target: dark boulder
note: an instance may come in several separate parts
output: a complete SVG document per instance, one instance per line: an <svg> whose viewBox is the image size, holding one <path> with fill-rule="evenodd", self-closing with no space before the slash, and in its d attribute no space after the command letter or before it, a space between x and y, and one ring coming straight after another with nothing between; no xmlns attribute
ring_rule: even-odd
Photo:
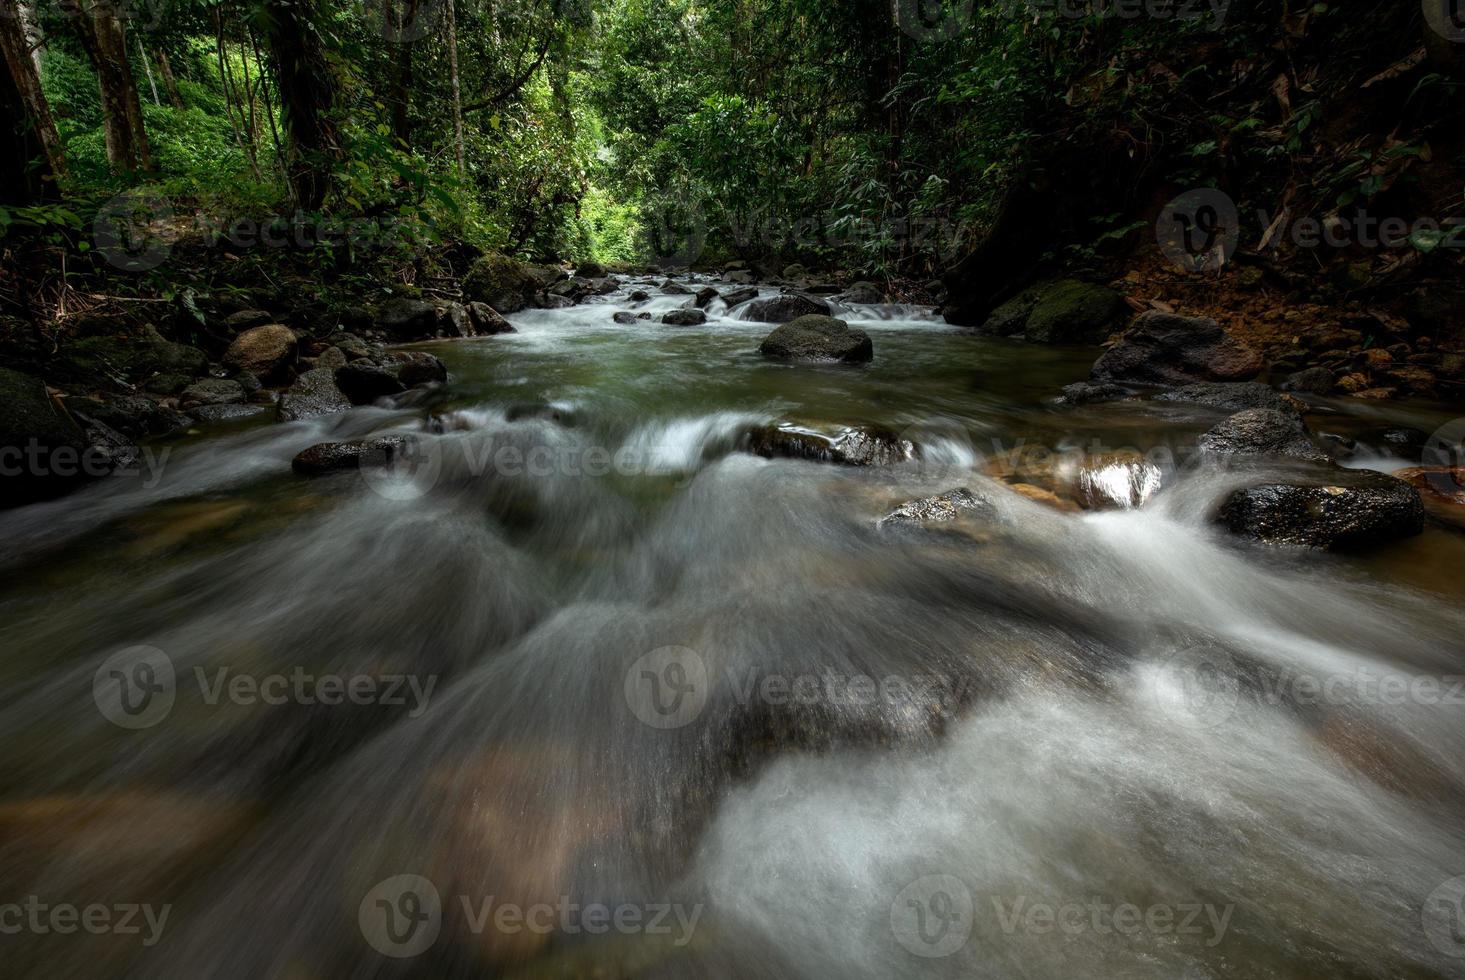
<svg viewBox="0 0 1465 980"><path fill-rule="evenodd" d="M844 321L821 315L806 315L778 327L765 338L758 350L765 356L783 359L806 361L856 363L869 362L873 357L873 344L868 334L861 330L853 329Z"/></svg>
<svg viewBox="0 0 1465 980"><path fill-rule="evenodd" d="M301 374L279 400L278 418L282 422L304 420L345 411L351 407L351 402L335 383L334 372L323 369L314 369Z"/></svg>
<svg viewBox="0 0 1465 980"><path fill-rule="evenodd" d="M683 284L668 280L661 284L660 289L663 294L672 295L691 295L694 291Z"/></svg>
<svg viewBox="0 0 1465 980"><path fill-rule="evenodd" d="M613 322L623 325L629 325L639 323L640 319L637 314L626 311L618 311L613 314L612 318Z"/></svg>
<svg viewBox="0 0 1465 980"><path fill-rule="evenodd" d="M410 388L435 382L444 382L448 379L446 365L435 355L417 351L405 352L400 351L394 353L395 363L387 366L389 370L394 370L398 379L404 387Z"/></svg>
<svg viewBox="0 0 1465 980"><path fill-rule="evenodd" d="M758 298L758 289L753 286L741 286L722 293L722 297L729 309Z"/></svg>
<svg viewBox="0 0 1465 980"><path fill-rule="evenodd" d="M837 295L836 300L846 304L869 305L877 305L889 303L889 297L877 286L872 282L861 281L853 284L847 289Z"/></svg>
<svg viewBox="0 0 1465 980"><path fill-rule="evenodd" d="M828 317L832 309L827 302L797 293L788 293L753 302L741 314L741 320L771 323L787 323L807 315L820 315Z"/></svg>
<svg viewBox="0 0 1465 980"><path fill-rule="evenodd" d="M719 295L717 289L710 287L704 287L696 291L694 301L694 305L700 309L704 309L711 304L713 300L717 299Z"/></svg>
<svg viewBox="0 0 1465 980"><path fill-rule="evenodd" d="M421 300L399 297L386 301L378 311L375 323L377 329L393 341L404 342L434 337L438 327L438 312L434 304Z"/></svg>
<svg viewBox="0 0 1465 980"><path fill-rule="evenodd" d="M1326 395L1333 390L1335 383L1333 373L1330 369L1320 366L1315 366L1297 372L1288 377L1281 387L1285 391L1319 395Z"/></svg>
<svg viewBox="0 0 1465 980"><path fill-rule="evenodd" d="M270 324L276 321L273 315L265 311L256 309L247 309L232 313L224 318L224 326L232 333L236 334L256 327Z"/></svg>
<svg viewBox="0 0 1465 980"><path fill-rule="evenodd" d="M1214 319L1192 318L1151 310L1138 316L1120 341L1095 363L1091 375L1093 380L1153 384L1183 384L1194 381L1243 381L1252 379L1262 370L1263 362L1259 354L1233 338Z"/></svg>
<svg viewBox="0 0 1465 980"><path fill-rule="evenodd" d="M1213 456L1282 456L1324 463L1329 458L1313 442L1302 419L1294 413L1267 408L1245 409L1221 422L1200 438L1200 452Z"/></svg>
<svg viewBox="0 0 1465 980"><path fill-rule="evenodd" d="M335 370L335 380L338 387L353 405L370 405L379 398L396 394L404 390L405 386L394 373L385 368L365 360L359 360Z"/></svg>
<svg viewBox="0 0 1465 980"><path fill-rule="evenodd" d="M579 265L575 272L577 276L588 279L598 279L606 277L607 273L606 269L598 263L592 261L588 261Z"/></svg>
<svg viewBox="0 0 1465 980"><path fill-rule="evenodd" d="M1424 526L1424 510L1419 494L1411 484L1377 472L1338 470L1338 483L1270 483L1237 490L1226 499L1217 518L1233 532L1267 542L1330 549L1347 549L1383 543L1419 534Z"/></svg>
<svg viewBox="0 0 1465 980"><path fill-rule="evenodd" d="M354 470L364 465L387 465L407 442L407 436L394 435L365 440L316 444L302 451L292 460L292 468L298 475L317 476L335 472Z"/></svg>
<svg viewBox="0 0 1465 980"><path fill-rule="evenodd" d="M662 316L662 320L664 324L676 326L695 326L704 324L708 321L706 315L701 309L684 309L670 311Z"/></svg>
<svg viewBox="0 0 1465 980"><path fill-rule="evenodd" d="M487 304L480 302L472 302L467 305L468 314L476 332L480 335L492 335L517 332L511 323L496 310Z"/></svg>

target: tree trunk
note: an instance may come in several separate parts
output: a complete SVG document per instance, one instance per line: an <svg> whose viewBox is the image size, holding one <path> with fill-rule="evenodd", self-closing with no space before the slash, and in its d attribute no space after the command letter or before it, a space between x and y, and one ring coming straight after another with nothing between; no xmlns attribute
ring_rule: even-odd
<svg viewBox="0 0 1465 980"><path fill-rule="evenodd" d="M465 150L456 29L455 0L446 0L447 47L449 60L453 115L455 130L455 144L458 173L460 180L466 175Z"/></svg>
<svg viewBox="0 0 1465 980"><path fill-rule="evenodd" d="M98 78L104 117L104 134L109 162L121 171L152 170L151 156L143 123L141 106L127 54L125 29L109 0L85 0L82 32L86 49Z"/></svg>
<svg viewBox="0 0 1465 980"><path fill-rule="evenodd" d="M174 108L181 111L186 108L175 76L171 68L171 64L166 51L159 47L155 53L155 61L170 101Z"/></svg>
<svg viewBox="0 0 1465 980"><path fill-rule="evenodd" d="M144 68L155 106L161 106L161 102L156 81L152 71L151 63L144 45L139 36L137 42L140 58Z"/></svg>
<svg viewBox="0 0 1465 980"><path fill-rule="evenodd" d="M23 144L28 161L38 155L44 155L50 174L65 175L65 162L61 142L44 93L24 25L18 18L0 17L0 49L8 68L6 74L6 113L2 118L15 120L15 125L22 131L21 138L7 143ZM12 176L7 162L6 170L7 183Z"/></svg>
<svg viewBox="0 0 1465 980"><path fill-rule="evenodd" d="M409 114L414 75L414 22L417 15L418 0L402 0L401 4L388 11L387 16L397 15L399 21L390 27L388 37L398 45L391 101L391 128L393 136L403 148L410 147L411 127Z"/></svg>
<svg viewBox="0 0 1465 980"><path fill-rule="evenodd" d="M333 167L342 157L339 134L332 115L336 105L335 83L314 20L314 0L266 0L267 34L286 126L291 142L290 183L299 206L314 211L324 203L330 188Z"/></svg>
<svg viewBox="0 0 1465 980"><path fill-rule="evenodd" d="M25 206L37 203L46 195L49 167L39 139L25 98L11 71L0 73L0 120L7 121L0 128L0 205ZM0 18L0 22L20 29L11 18ZM41 169L32 165L38 157L41 162ZM27 53L22 60L33 66ZM7 45L7 61L11 60Z"/></svg>

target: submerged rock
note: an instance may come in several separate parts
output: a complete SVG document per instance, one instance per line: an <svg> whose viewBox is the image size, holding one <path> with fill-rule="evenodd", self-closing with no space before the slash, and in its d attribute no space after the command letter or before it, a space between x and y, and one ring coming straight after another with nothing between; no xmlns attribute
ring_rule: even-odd
<svg viewBox="0 0 1465 980"><path fill-rule="evenodd" d="M1270 483L1237 490L1228 497L1219 511L1218 520L1235 533L1267 542L1327 549L1363 547L1417 535L1423 530L1424 511L1419 493L1408 483L1377 472L1363 471L1339 471L1338 483Z"/></svg>
<svg viewBox="0 0 1465 980"><path fill-rule="evenodd" d="M1214 456L1238 456L1259 455L1282 456L1317 462L1326 462L1330 458L1314 444L1302 419L1294 413L1265 408L1255 408L1242 411L1222 421L1200 438L1201 453Z"/></svg>
<svg viewBox="0 0 1465 980"><path fill-rule="evenodd" d="M754 302L743 311L741 318L746 321L753 321L771 323L787 323L808 315L821 315L827 317L832 310L827 302L797 293L788 293Z"/></svg>
<svg viewBox="0 0 1465 980"><path fill-rule="evenodd" d="M1137 317L1122 339L1096 362L1091 373L1092 380L1104 382L1129 382L1147 384L1183 384L1194 381L1244 381L1253 379L1263 368L1261 355L1232 337L1213 319L1193 318L1151 310Z"/></svg>
<svg viewBox="0 0 1465 980"><path fill-rule="evenodd" d="M613 322L623 325L630 325L638 323L640 319L635 313L624 311L618 311L613 314L612 318Z"/></svg>
<svg viewBox="0 0 1465 980"><path fill-rule="evenodd" d="M1156 395L1154 400L1202 405L1233 412L1257 408L1291 412L1304 410L1307 406L1296 398L1279 393L1267 385L1257 382L1220 383L1212 382L1199 382L1185 385Z"/></svg>
<svg viewBox="0 0 1465 980"><path fill-rule="evenodd" d="M446 364L434 355L418 351L398 351L393 354L396 365L388 365L388 370L394 370L398 381L405 387L409 388L436 382L446 382L448 375Z"/></svg>
<svg viewBox="0 0 1465 980"><path fill-rule="evenodd" d="M335 383L334 372L322 369L315 369L300 375L280 399L278 416L281 423L308 419L344 411L351 407L351 402Z"/></svg>
<svg viewBox="0 0 1465 980"><path fill-rule="evenodd" d="M937 523L947 523L963 517L990 518L996 514L996 507L990 500L976 496L969 488L962 487L936 495L905 502L877 522L880 528L905 527Z"/></svg>
<svg viewBox="0 0 1465 980"><path fill-rule="evenodd" d="M767 336L759 347L760 354L771 357L792 360L853 363L869 362L873 357L873 344L868 334L861 330L853 329L844 321L821 315L805 315L781 326Z"/></svg>
<svg viewBox="0 0 1465 980"><path fill-rule="evenodd" d="M855 466L890 465L911 460L919 455L918 447L891 431L875 427L848 427L831 434L794 426L764 426L753 429L743 439L743 449L765 458L793 458Z"/></svg>
<svg viewBox="0 0 1465 980"><path fill-rule="evenodd" d="M1064 386L1058 403L1070 405L1083 405L1099 402L1119 400L1132 396L1131 390L1120 385L1111 383L1102 383L1080 382Z"/></svg>

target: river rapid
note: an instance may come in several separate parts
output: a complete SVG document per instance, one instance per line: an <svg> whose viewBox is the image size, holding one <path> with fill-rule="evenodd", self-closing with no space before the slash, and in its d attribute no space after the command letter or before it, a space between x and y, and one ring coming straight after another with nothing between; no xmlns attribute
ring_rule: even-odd
<svg viewBox="0 0 1465 980"><path fill-rule="evenodd" d="M912 306L836 309L874 339L867 367L786 365L755 353L767 330L713 301L704 327L612 323L615 310L668 312L689 296L633 302L623 288L575 307L511 315L517 334L418 345L449 365L451 400L425 411L366 408L301 423L217 426L149 447L157 467L1 516L0 947L14 974L62 977L458 977L993 978L1444 977L1465 975L1465 578L1465 536L1443 528L1361 556L1261 547L1228 536L1211 517L1238 477L1196 463L1195 440L1223 413L1163 401L1060 407L1061 385L1084 378L1097 352L985 340ZM864 468L745 452L747 432L779 423L813 433L879 425L917 448L905 462ZM1358 439L1369 466L1418 465L1369 433L1403 424L1429 433L1452 418L1446 407L1324 402L1309 422ZM1070 455L1105 507L1069 513L1011 491L993 462L1035 451ZM376 433L408 434L411 465L308 479L291 473L291 458L310 445ZM879 523L900 503L960 487L986 503L955 521L928 527Z"/></svg>

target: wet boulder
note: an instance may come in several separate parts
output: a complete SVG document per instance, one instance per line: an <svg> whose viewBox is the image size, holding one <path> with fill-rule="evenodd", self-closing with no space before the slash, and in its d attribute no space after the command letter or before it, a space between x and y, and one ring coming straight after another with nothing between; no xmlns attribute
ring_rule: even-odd
<svg viewBox="0 0 1465 980"><path fill-rule="evenodd" d="M334 372L323 369L313 369L300 375L280 399L277 416L281 422L299 421L341 412L351 408L351 402L335 383Z"/></svg>
<svg viewBox="0 0 1465 980"><path fill-rule="evenodd" d="M792 425L755 427L744 436L741 449L765 458L789 458L856 466L891 465L916 458L920 452L915 445L892 431L877 427L848 427L829 432Z"/></svg>
<svg viewBox="0 0 1465 980"><path fill-rule="evenodd" d="M200 405L189 410L196 421L203 423L231 422L263 415L271 411L270 406L259 404L233 404Z"/></svg>
<svg viewBox="0 0 1465 980"><path fill-rule="evenodd" d="M822 315L805 315L780 326L768 335L759 347L759 352L768 357L791 360L822 362L862 363L873 359L873 345L868 333L850 327L845 321Z"/></svg>
<svg viewBox="0 0 1465 980"><path fill-rule="evenodd" d="M270 324L252 328L238 335L225 353L222 363L236 371L248 371L266 384L282 383L287 380L295 362L298 349L298 340L294 332L282 324Z"/></svg>
<svg viewBox="0 0 1465 980"><path fill-rule="evenodd" d="M1247 381L1260 373L1265 363L1259 354L1231 336L1214 319L1195 318L1151 310L1138 316L1118 343L1098 359L1091 372L1092 380L1104 382L1127 382L1147 384L1184 384L1196 381Z"/></svg>
<svg viewBox="0 0 1465 980"><path fill-rule="evenodd" d="M632 325L641 321L637 314L626 311L618 311L613 314L612 319L614 323L622 325Z"/></svg>
<svg viewBox="0 0 1465 980"><path fill-rule="evenodd" d="M662 316L662 322L667 325L678 326L695 326L707 323L706 313L699 309L684 309L670 311Z"/></svg>
<svg viewBox="0 0 1465 980"><path fill-rule="evenodd" d="M710 287L704 287L696 291L694 299L694 305L699 309L704 309L710 305L713 300L717 299L719 295L717 289Z"/></svg>
<svg viewBox="0 0 1465 980"><path fill-rule="evenodd" d="M940 494L905 502L879 520L878 526L883 529L914 527L952 522L962 518L990 518L996 516L996 506L989 500L975 495L970 489L963 487Z"/></svg>
<svg viewBox="0 0 1465 980"><path fill-rule="evenodd" d="M586 279L596 279L605 278L607 274L606 270L601 264L592 261L588 261L579 265L576 271L576 275Z"/></svg>
<svg viewBox="0 0 1465 980"><path fill-rule="evenodd" d="M736 269L725 273L723 277L725 281L737 285L750 285L755 282L755 277L753 273L745 269Z"/></svg>
<svg viewBox="0 0 1465 980"><path fill-rule="evenodd" d="M1268 483L1236 490L1224 501L1217 519L1233 533L1266 542L1326 549L1349 549L1384 543L1420 534L1424 523L1424 509L1418 492L1409 483L1374 471L1336 471L1335 482L1317 481Z"/></svg>
<svg viewBox="0 0 1465 980"><path fill-rule="evenodd" d="M357 469L365 465L381 466L389 463L407 442L407 436L393 435L364 440L322 443L312 446L298 454L292 461L292 468L298 475L315 476Z"/></svg>
<svg viewBox="0 0 1465 980"><path fill-rule="evenodd" d="M253 328L270 324L276 321L273 315L266 311L257 309L247 309L232 313L225 317L223 322L225 327L232 333L236 334Z"/></svg>
<svg viewBox="0 0 1465 980"><path fill-rule="evenodd" d="M671 280L667 280L660 285L660 290L663 294L670 295L691 295L693 290L682 284Z"/></svg>
<svg viewBox="0 0 1465 980"><path fill-rule="evenodd" d="M847 304L866 305L879 305L889 303L889 298L882 289L873 283L866 281L861 281L853 284L835 297L837 301Z"/></svg>
<svg viewBox="0 0 1465 980"><path fill-rule="evenodd" d="M1316 462L1326 462L1330 458L1315 445L1302 419L1294 413L1267 408L1245 409L1221 422L1200 438L1201 453L1214 457L1259 456L1281 456Z"/></svg>
<svg viewBox="0 0 1465 980"><path fill-rule="evenodd" d="M374 403L377 399L396 394L404 390L405 386L394 373L383 367L364 360L358 360L336 370L334 375L337 386L353 405L365 405Z"/></svg>
<svg viewBox="0 0 1465 980"><path fill-rule="evenodd" d="M811 315L829 316L831 308L827 302L797 293L786 293L781 295L753 302L741 314L741 320L771 323L788 323L804 316Z"/></svg>
<svg viewBox="0 0 1465 980"><path fill-rule="evenodd" d="M758 289L753 286L741 286L722 293L722 297L729 309L758 298Z"/></svg>
<svg viewBox="0 0 1465 980"><path fill-rule="evenodd" d="M387 366L389 370L394 370L398 380L404 387L409 388L436 382L445 382L448 376L446 365L434 355L418 351L399 351L394 353L394 363Z"/></svg>
<svg viewBox="0 0 1465 980"><path fill-rule="evenodd" d="M510 322L490 305L480 302L470 302L467 307L470 320L475 330L478 335L492 335L517 332Z"/></svg>

